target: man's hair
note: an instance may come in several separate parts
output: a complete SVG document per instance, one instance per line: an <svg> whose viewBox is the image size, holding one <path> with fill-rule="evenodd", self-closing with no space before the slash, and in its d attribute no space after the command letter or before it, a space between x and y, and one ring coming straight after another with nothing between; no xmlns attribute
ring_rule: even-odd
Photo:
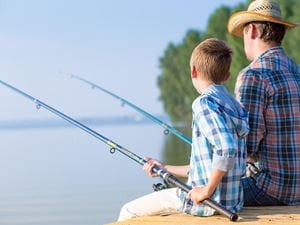
<svg viewBox="0 0 300 225"><path fill-rule="evenodd" d="M190 64L191 68L195 65L196 70L202 74L205 78L217 84L224 82L229 76L230 72L229 72L231 64L232 58L232 50L226 45L224 41L219 40L215 38L210 38L202 42L193 50L192 55L190 60Z"/></svg>
<svg viewBox="0 0 300 225"><path fill-rule="evenodd" d="M248 25L252 23L253 24L255 24L260 33L260 39L267 43L272 43L272 42L276 44L281 45L281 43L284 37L286 32L286 28L284 25L271 22L250 22L245 25L245 29L247 30L249 29Z"/></svg>

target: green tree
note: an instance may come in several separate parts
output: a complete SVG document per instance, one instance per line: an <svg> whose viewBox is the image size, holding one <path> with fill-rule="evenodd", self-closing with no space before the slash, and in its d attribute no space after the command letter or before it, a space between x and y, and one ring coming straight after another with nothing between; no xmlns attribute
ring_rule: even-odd
<svg viewBox="0 0 300 225"><path fill-rule="evenodd" d="M193 30L188 32L181 43L177 44L169 44L160 60L161 75L158 78L158 84L161 94L160 98L163 102L164 108L173 122L184 121L189 125L191 118L191 104L197 94L192 85L189 74L190 74L189 61L192 50L201 41L209 37L215 37L224 40L234 51L231 69L231 74L230 79L225 83L230 92L233 92L237 75L249 62L245 57L242 38L234 37L227 32L227 23L230 16L237 11L246 10L251 1L244 1L232 8L225 6L221 6L209 17L207 30L203 32ZM300 60L300 53L299 49L300 37L300 28L291 30L288 30L285 38L283 42L283 47L290 56L299 64ZM300 0L279 0L282 12L282 17L289 21L300 21Z"/></svg>
<svg viewBox="0 0 300 225"><path fill-rule="evenodd" d="M241 1L241 3L232 8L224 6L219 7L209 18L208 23L207 30L202 32L194 30L188 32L183 39L182 43L176 44L170 43L167 47L163 55L160 59L160 63L161 73L158 78L158 85L160 89L160 99L162 100L165 110L170 117L173 123L182 122L187 125L179 130L189 136L191 132L190 126L191 124L191 105L197 94L193 87L190 77L190 71L189 60L193 49L198 43L207 38L214 37L224 40L234 51L231 69L231 77L226 83L227 88L232 92L234 88L237 75L249 62L245 56L242 38L234 37L227 32L227 23L231 14L237 11L246 10L250 0L246 1ZM182 165L188 163L187 151L191 148L175 136L171 136L166 139L163 155L164 162L172 164ZM300 28L288 30L285 38L283 42L283 47L289 56L291 56L299 65L300 61ZM287 20L293 22L300 22L300 0L279 0L282 12L282 17Z"/></svg>
<svg viewBox="0 0 300 225"><path fill-rule="evenodd" d="M285 38L283 42L283 47L289 55L291 57L299 64L300 64L300 49L299 45L300 41L300 30L299 28L295 28L287 31ZM298 23L300 22L300 1L298 0L280 0L281 8L282 12L282 16L285 20Z"/></svg>
<svg viewBox="0 0 300 225"><path fill-rule="evenodd" d="M245 56L243 42L242 38L237 37L233 36L226 31L226 36L227 44L232 48L234 53L232 59L231 69L230 71L231 75L229 79L226 83L226 87L227 87L229 91L233 92L235 85L236 79L239 72L249 63ZM248 2L241 3L232 9L230 14L231 15L236 12L239 11L245 10L250 1L246 1ZM229 19L230 15L226 20L226 26L227 28L227 23Z"/></svg>
<svg viewBox="0 0 300 225"><path fill-rule="evenodd" d="M229 7L225 6L222 6L216 10L210 17L208 21L208 24L207 29L205 33L205 37L207 38L214 37L225 41L227 38L227 24L228 18L229 18L231 13L231 9Z"/></svg>
<svg viewBox="0 0 300 225"><path fill-rule="evenodd" d="M191 117L191 106L192 102L197 95L197 94L193 87L190 76L190 69L189 62L192 51L196 44L202 41L203 37L202 33L195 31L189 31L182 42L177 45L170 43L164 53L164 56L160 60L160 67L162 72L158 79L158 85L161 91L160 99L163 101L165 111L169 114L173 122L180 121L189 121Z"/></svg>
<svg viewBox="0 0 300 225"><path fill-rule="evenodd" d="M175 136L170 134L166 139L165 144L165 151L163 151L162 159L164 163L174 165L184 165L189 164L191 146L179 139ZM182 130L182 132L188 134L188 136L190 136L191 130L190 126Z"/></svg>

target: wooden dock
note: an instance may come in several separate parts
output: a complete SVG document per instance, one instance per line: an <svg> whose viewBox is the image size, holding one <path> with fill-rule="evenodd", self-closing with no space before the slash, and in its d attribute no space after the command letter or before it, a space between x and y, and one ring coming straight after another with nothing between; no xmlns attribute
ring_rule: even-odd
<svg viewBox="0 0 300 225"><path fill-rule="evenodd" d="M239 217L240 219L236 222L232 222L223 216L218 215L209 217L198 217L185 214L181 213L165 216L150 216L131 219L126 221L111 223L105 225L227 225L236 223L244 225L300 225L300 206L272 206L270 207L245 207L242 212L239 213Z"/></svg>

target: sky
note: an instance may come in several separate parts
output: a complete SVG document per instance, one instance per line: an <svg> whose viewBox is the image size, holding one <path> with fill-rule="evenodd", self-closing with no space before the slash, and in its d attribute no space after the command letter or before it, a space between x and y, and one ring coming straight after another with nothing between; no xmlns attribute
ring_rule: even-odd
<svg viewBox="0 0 300 225"><path fill-rule="evenodd" d="M110 97L91 89L86 85L69 78L65 73L72 73L90 80L129 100L153 114L163 114L162 104L159 100L159 90L157 86L157 78L160 73L159 64L159 59L170 42L175 43L180 43L189 29L205 30L209 16L214 10L222 5L233 6L244 0L212 0L208 2L192 0L187 1L173 0L153 0L149 1L131 0L122 1L107 0L3 0L0 3L0 79L13 85L40 100L74 117L95 116L116 116L133 113L131 109L120 108L120 104ZM51 114L44 112L35 114L31 102L5 88L0 85L0 120L24 119L29 118L52 118Z"/></svg>
<svg viewBox="0 0 300 225"><path fill-rule="evenodd" d="M159 90L157 86L157 78L160 73L159 60L169 43L180 43L189 29L205 30L209 16L214 10L222 5L234 6L244 0L218 0L202 1L190 0L186 1L178 0L61 0L0 0L0 79L20 89L75 119L85 117L122 117L128 115L141 116L128 107L121 107L118 101L69 77L63 73L72 73L86 78L132 102L152 114L164 114L162 104L159 100ZM0 176L2 183L0 191L0 198L11 192L11 196L17 196L15 189L20 190L21 196L27 196L23 188L31 185L41 191L67 184L66 193L82 185L86 187L97 187L97 191L101 192L101 199L111 196L109 192L99 188L98 184L119 187L121 182L128 184L128 188L137 180L150 183L151 181L141 171L136 169L137 165L127 160L120 153L113 156L107 153L108 148L78 129L0 130ZM95 128L102 134L127 147L142 156L161 157L160 151L164 136L162 130L155 125L152 126L103 126ZM39 121L60 119L44 109L36 110L34 103L0 84L0 125L22 120ZM40 218L41 212L39 207L36 216L30 207L30 213L21 208L21 216L12 219L24 222L26 218ZM115 165L123 170L116 169L107 173L98 172L108 169L108 165ZM113 218L118 214L119 206L115 207ZM129 191L124 197L132 198ZM81 211L80 216L88 216ZM7 198L11 207L11 199ZM16 214L8 214L14 218Z"/></svg>

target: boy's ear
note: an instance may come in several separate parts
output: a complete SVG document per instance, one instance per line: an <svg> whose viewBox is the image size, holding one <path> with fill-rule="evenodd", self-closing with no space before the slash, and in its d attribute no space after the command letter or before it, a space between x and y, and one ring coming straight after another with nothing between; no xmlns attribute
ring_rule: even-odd
<svg viewBox="0 0 300 225"><path fill-rule="evenodd" d="M197 71L195 67L196 66L192 66L191 76L192 78L196 78L197 76Z"/></svg>

